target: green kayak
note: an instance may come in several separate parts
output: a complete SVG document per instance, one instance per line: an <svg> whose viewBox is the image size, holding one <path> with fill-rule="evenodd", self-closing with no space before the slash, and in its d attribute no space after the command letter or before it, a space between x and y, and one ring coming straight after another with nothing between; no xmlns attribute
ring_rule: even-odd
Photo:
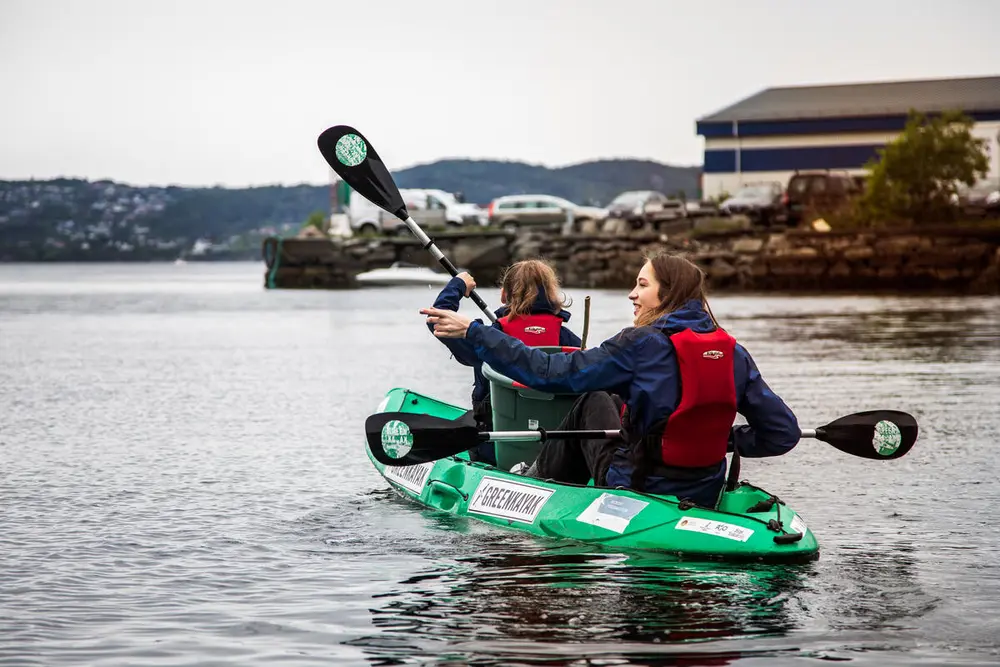
<svg viewBox="0 0 1000 667"><path fill-rule="evenodd" d="M662 552L693 559L715 559L778 562L800 562L819 558L818 542L803 520L791 509L764 490L744 482L723 493L716 509L698 507L672 496L653 495L619 488L611 489L550 482L508 472L497 443L500 468L469 460L465 453L411 466L387 466L377 461L369 447L367 451L374 466L398 493L429 508L544 537L565 539L617 549ZM396 388L389 391L377 411L422 414L452 420L460 418L467 410L406 389ZM502 378L486 370L494 384L495 422L504 403L496 381ZM530 461L533 455L519 458Z"/></svg>

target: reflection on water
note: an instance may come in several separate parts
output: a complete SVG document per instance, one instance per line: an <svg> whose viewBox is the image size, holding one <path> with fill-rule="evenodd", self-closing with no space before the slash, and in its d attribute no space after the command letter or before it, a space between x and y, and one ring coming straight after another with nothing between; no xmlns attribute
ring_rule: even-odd
<svg viewBox="0 0 1000 667"><path fill-rule="evenodd" d="M840 309L812 312L754 314L754 320L765 323L772 333L774 342L810 342L813 350L829 350L842 357L848 349L867 360L902 359L935 363L984 361L996 353L1000 334L1000 317L993 302L962 301L952 299L941 303L940 307L929 308L925 300L905 302L872 309L859 309L856 304L842 303Z"/></svg>
<svg viewBox="0 0 1000 667"><path fill-rule="evenodd" d="M529 543L519 551L507 543L499 553L458 558L453 564L424 569L399 582L392 591L374 598L373 624L383 632L351 642L366 648L377 665L379 659L408 658L454 650L478 661L489 655L505 665L514 656L523 663L568 664L573 653L644 664L690 654L699 656L699 664L727 664L733 656L731 649L722 651L715 640L780 637L798 627L794 600L810 573L811 565L782 567L690 563L653 555L627 555L599 553L568 545L531 553ZM712 641L709 646L699 647L696 643Z"/></svg>

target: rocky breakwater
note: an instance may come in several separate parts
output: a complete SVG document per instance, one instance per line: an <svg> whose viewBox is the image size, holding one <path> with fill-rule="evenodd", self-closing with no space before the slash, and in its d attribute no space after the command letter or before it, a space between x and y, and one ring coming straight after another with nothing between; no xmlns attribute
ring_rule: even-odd
<svg viewBox="0 0 1000 667"><path fill-rule="evenodd" d="M1000 294L1000 229L974 226L849 232L732 232L713 234L663 236L654 234L564 236L532 234L519 237L512 246L512 260L541 256L554 263L567 287L613 288L623 289L631 286L644 254L664 250L682 254L705 268L712 289L730 291L778 291L931 292L982 294Z"/></svg>
<svg viewBox="0 0 1000 667"><path fill-rule="evenodd" d="M263 243L262 254L266 264L265 286L269 288L314 289L340 289L357 287L356 276L360 273L379 268L386 268L397 262L426 266L440 270L440 266L414 237L407 235L387 238L368 238L364 237L344 239L314 238L268 238ZM498 280L503 267L510 263L510 240L513 234L503 231L478 231L472 233L444 232L433 235L436 243L455 265L473 272L483 284Z"/></svg>

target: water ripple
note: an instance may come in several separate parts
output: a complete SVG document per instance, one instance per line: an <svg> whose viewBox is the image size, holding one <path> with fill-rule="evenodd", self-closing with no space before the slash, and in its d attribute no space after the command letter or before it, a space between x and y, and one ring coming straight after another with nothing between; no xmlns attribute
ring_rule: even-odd
<svg viewBox="0 0 1000 667"><path fill-rule="evenodd" d="M785 458L743 461L743 476L778 493L807 520L822 544L820 561L796 567L701 565L537 539L417 507L388 490L361 451L363 419L391 386L408 386L454 402L466 402L471 379L425 331L417 312L435 293L420 289L343 292L265 292L260 265L0 267L0 403L6 407L0 430L0 665L448 665L787 664L823 660L879 665L982 665L999 663L1000 544L988 509L997 503L995 435L1000 427L1000 300L876 297L717 296L714 312L750 349L769 382L792 406L806 428L850 412L884 406L909 411L921 422L920 441L906 458L884 464L853 458L815 441L805 441ZM614 333L631 312L623 293L593 292L593 341ZM497 303L497 290L485 289L486 301Z"/></svg>

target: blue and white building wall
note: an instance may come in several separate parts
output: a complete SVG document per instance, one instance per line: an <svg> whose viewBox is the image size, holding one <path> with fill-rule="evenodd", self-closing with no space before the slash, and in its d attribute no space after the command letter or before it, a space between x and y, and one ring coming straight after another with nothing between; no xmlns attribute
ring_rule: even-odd
<svg viewBox="0 0 1000 667"><path fill-rule="evenodd" d="M697 128L705 140L702 188L704 197L713 197L723 193L733 193L743 186L759 182L778 181L784 186L797 170L844 170L854 175L865 174L863 166L867 160L877 156L876 151L897 136L905 124L905 116L879 118L829 118L812 120L699 122ZM1000 109L995 113L970 114L977 121L973 131L976 136L986 140L990 159L990 179L1000 178Z"/></svg>

